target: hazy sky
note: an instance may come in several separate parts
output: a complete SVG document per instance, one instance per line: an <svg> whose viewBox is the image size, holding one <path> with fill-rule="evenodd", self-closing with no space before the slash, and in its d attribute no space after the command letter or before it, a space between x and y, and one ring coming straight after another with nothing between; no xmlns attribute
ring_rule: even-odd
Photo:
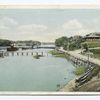
<svg viewBox="0 0 100 100"><path fill-rule="evenodd" d="M48 41L55 41L56 38L63 36L83 35L84 35L91 32L100 32L100 10L98 9L0 9L0 38L2 38L14 40L31 40Z"/></svg>

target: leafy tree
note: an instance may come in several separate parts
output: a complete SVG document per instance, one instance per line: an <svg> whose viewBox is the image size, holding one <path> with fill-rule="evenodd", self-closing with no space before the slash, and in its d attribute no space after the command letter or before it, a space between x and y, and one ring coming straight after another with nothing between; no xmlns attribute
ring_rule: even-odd
<svg viewBox="0 0 100 100"><path fill-rule="evenodd" d="M64 47L68 42L68 38L64 36L63 37L56 39L55 44L58 48L59 47L63 46Z"/></svg>
<svg viewBox="0 0 100 100"><path fill-rule="evenodd" d="M13 41L2 39L0 39L0 46L10 46L12 42Z"/></svg>
<svg viewBox="0 0 100 100"><path fill-rule="evenodd" d="M81 48L81 43L85 41L84 40L81 36L77 36L66 38L68 37L63 36L63 37L56 39L55 44L57 47L61 47L62 46L65 50L70 49L68 50L73 50Z"/></svg>
<svg viewBox="0 0 100 100"><path fill-rule="evenodd" d="M83 50L84 48L87 53L88 49L88 44L84 43L86 44L81 45L83 46Z"/></svg>

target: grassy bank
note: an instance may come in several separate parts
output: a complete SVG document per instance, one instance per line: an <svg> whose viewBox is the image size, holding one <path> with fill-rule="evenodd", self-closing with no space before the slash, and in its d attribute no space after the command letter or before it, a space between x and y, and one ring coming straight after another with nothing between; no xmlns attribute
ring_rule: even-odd
<svg viewBox="0 0 100 100"><path fill-rule="evenodd" d="M77 76L82 75L86 72L86 68L83 66L79 66L81 67L77 67L74 72L76 76L77 75L79 75Z"/></svg>
<svg viewBox="0 0 100 100"><path fill-rule="evenodd" d="M99 41L93 40L95 41L86 41L81 44L83 45L84 44L88 44L89 48L100 47L100 41Z"/></svg>
<svg viewBox="0 0 100 100"><path fill-rule="evenodd" d="M83 91L81 92L85 91L83 92L90 92L88 91L93 92L98 92L96 91L100 92L100 66L98 65L96 65L92 71L92 76L89 80L89 81L82 85L78 90L79 91Z"/></svg>
<svg viewBox="0 0 100 100"><path fill-rule="evenodd" d="M94 49L89 51L92 52L94 55L94 57L100 59L100 49Z"/></svg>
<svg viewBox="0 0 100 100"><path fill-rule="evenodd" d="M55 57L59 57L66 58L65 54L55 50L53 50L49 52L51 54Z"/></svg>
<svg viewBox="0 0 100 100"><path fill-rule="evenodd" d="M98 65L96 65L93 70L92 72L92 76L96 76L100 71L100 66Z"/></svg>
<svg viewBox="0 0 100 100"><path fill-rule="evenodd" d="M96 65L92 71L92 77L89 78L91 79L88 79L86 83L82 85L80 86L82 87L76 87L75 79L72 80L61 89L60 90L60 91L67 92L77 92L75 91L80 92L78 91L84 92L82 91L86 92L90 92L88 91L95 92L97 89L98 91L98 89L100 86L100 72L99 74L100 70L100 66L98 65ZM76 70L78 73L79 76L80 74L79 75L80 71L82 75L84 71L83 72L84 68L82 67L78 67L80 68L76 68ZM99 81L98 79L99 77Z"/></svg>

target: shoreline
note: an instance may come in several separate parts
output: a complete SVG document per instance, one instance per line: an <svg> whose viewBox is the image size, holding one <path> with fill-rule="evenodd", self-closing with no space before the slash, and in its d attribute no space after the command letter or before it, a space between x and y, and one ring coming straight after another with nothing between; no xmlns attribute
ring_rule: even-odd
<svg viewBox="0 0 100 100"><path fill-rule="evenodd" d="M77 91L83 91L83 90L86 90L84 89L84 85L85 85L88 83L91 85L90 83L92 83L93 80L96 81L96 78L98 74L98 72L96 76L92 76L92 79L91 79L85 83L77 88L76 88L77 83L75 83L75 80L77 77L73 79L72 79L69 82L64 84L63 86L58 89L59 92L75 92L77 90ZM87 86L87 88L88 90L87 91L89 91L89 88L88 88L89 86ZM81 77L81 75L79 75L78 77ZM98 68L95 68L95 70L94 71ZM58 56L59 54L57 53ZM81 89L83 89L81 90ZM67 53L67 52L66 52ZM95 73L95 72L94 72ZM92 87L91 87L92 88ZM77 89L78 89L78 90ZM97 89L98 90L98 89Z"/></svg>
<svg viewBox="0 0 100 100"><path fill-rule="evenodd" d="M74 92L73 88L74 90L75 86L76 82L75 84L75 78L69 81L69 82L59 89L59 91L64 92Z"/></svg>
<svg viewBox="0 0 100 100"><path fill-rule="evenodd" d="M74 88L75 90L75 83L76 85L75 80L75 78L69 81L69 82L59 89L59 92L75 92ZM92 85L89 83L92 83L98 80L100 80L100 76L99 78L97 74L96 76L92 77L92 79L81 86L80 88L84 88L85 85L89 84ZM81 93L84 89L79 90L81 89L78 90L80 91ZM98 74L100 75L100 71ZM88 88L88 87L87 86L87 88ZM92 87L91 86L91 88L92 88ZM85 92L85 91L84 90L84 92Z"/></svg>

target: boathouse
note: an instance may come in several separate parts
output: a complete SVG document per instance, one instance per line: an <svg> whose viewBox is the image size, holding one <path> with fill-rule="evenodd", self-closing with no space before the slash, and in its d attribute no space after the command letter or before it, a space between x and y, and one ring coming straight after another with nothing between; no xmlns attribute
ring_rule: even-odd
<svg viewBox="0 0 100 100"><path fill-rule="evenodd" d="M100 33L91 33L87 35L83 38L86 40L93 40L91 41L96 40L100 40Z"/></svg>

